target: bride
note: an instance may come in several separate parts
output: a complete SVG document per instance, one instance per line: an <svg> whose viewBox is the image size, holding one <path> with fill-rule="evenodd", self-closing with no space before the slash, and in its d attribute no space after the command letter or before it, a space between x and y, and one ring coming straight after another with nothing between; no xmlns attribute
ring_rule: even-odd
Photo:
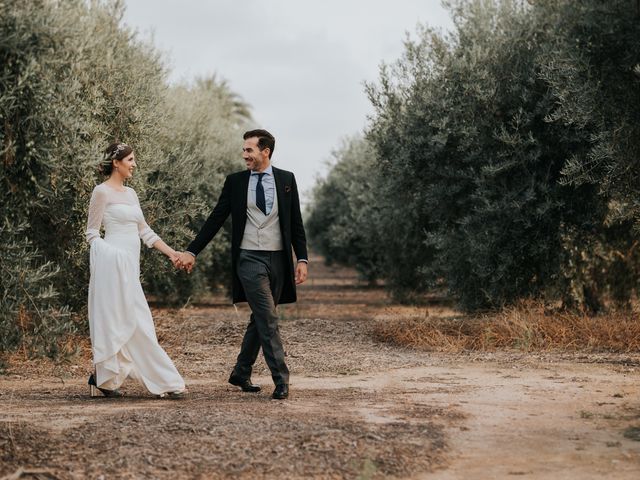
<svg viewBox="0 0 640 480"><path fill-rule="evenodd" d="M86 237L90 245L90 280L88 300L88 314L95 372L88 378L92 396L99 395L97 391L108 397L122 396L119 388L127 377L138 379L152 394L180 399L186 391L184 381L167 354L158 343L152 316L139 280L140 270L140 239L149 247L154 247L169 257L175 265L178 254L164 242L146 223L135 190L124 185L125 180L131 178L136 165L135 157L131 147L121 143L113 143L107 149L99 170L109 178L93 190L89 207ZM100 237L100 226L105 226L105 237Z"/></svg>

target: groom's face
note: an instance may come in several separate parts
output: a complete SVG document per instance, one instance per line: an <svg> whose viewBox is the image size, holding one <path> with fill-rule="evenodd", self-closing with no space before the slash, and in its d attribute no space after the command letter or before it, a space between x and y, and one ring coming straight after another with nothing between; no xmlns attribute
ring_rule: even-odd
<svg viewBox="0 0 640 480"><path fill-rule="evenodd" d="M261 151L258 147L258 137L252 137L244 140L243 153L243 158L247 167L249 170L258 172L262 171L268 167L270 163L269 158L269 149L267 148Z"/></svg>

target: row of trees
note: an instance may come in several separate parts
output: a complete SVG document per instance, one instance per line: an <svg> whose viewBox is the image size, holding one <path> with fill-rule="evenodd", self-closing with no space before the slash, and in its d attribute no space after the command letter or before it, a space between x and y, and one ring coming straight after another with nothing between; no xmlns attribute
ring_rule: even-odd
<svg viewBox="0 0 640 480"><path fill-rule="evenodd" d="M460 0L449 3L456 28L448 35L424 27L406 43L404 54L395 64L382 66L379 82L366 87L375 112L363 138L351 138L336 153L336 162L328 177L317 184L308 224L313 244L330 260L356 266L368 279L383 278L397 296L406 298L434 288L445 288L465 310L495 308L530 296L595 313L610 305L627 306L637 292L640 270L640 10L636 0L585 1Z"/></svg>
<svg viewBox="0 0 640 480"><path fill-rule="evenodd" d="M21 344L50 355L58 354L58 336L83 328L88 280L88 252L84 237L88 203L93 187L101 180L96 169L106 145L115 138L134 146L139 167L132 185L138 191L148 223L175 249L184 248L194 229L201 224L218 195L224 175L237 168L233 161L241 145L241 135L250 119L248 107L223 82L211 77L189 85L169 86L164 62L152 46L138 40L135 33L122 24L121 2L70 0L64 2L7 0L0 2L0 180L3 198L0 208L0 353ZM183 302L196 292L225 282L228 243L222 233L200 259L201 268L191 276L175 272L164 256L145 251L142 268L146 291L165 301Z"/></svg>

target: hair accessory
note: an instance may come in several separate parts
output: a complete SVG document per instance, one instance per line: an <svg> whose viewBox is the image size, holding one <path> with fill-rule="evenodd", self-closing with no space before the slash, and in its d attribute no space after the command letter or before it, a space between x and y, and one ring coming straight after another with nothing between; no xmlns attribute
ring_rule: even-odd
<svg viewBox="0 0 640 480"><path fill-rule="evenodd" d="M111 152L105 152L103 159L103 162L108 163L116 158L119 153L125 150L128 146L127 144L121 143L116 146Z"/></svg>
<svg viewBox="0 0 640 480"><path fill-rule="evenodd" d="M114 151L112 152L111 157L115 158L119 153L125 150L128 146L127 144L121 143L122 144L118 144Z"/></svg>
<svg viewBox="0 0 640 480"><path fill-rule="evenodd" d="M121 143L116 145L116 146L112 151L108 151L104 153L101 163L99 167L99 171L104 172L111 164L113 160L117 159L118 154L128 148L128 144Z"/></svg>

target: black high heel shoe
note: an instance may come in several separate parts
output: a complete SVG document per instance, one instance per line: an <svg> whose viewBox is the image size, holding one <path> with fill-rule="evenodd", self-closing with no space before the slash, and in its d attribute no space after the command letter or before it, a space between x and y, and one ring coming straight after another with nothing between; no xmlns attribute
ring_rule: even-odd
<svg viewBox="0 0 640 480"><path fill-rule="evenodd" d="M94 374L92 373L88 380L88 384L90 387L90 397L97 397L101 395L97 392L100 391L104 397L113 398L117 398L125 396L118 389L114 390L110 390L101 388L97 386Z"/></svg>

